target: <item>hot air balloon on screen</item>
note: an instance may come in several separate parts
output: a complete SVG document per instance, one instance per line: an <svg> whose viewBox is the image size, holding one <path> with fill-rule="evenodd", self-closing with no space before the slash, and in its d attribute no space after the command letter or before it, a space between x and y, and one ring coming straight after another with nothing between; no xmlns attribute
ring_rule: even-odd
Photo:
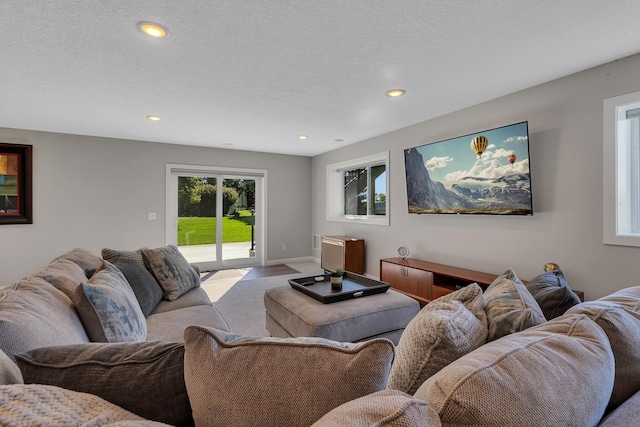
<svg viewBox="0 0 640 427"><path fill-rule="evenodd" d="M516 160L516 155L514 154L512 154L508 156L508 160L512 165L513 167L513 165Z"/></svg>
<svg viewBox="0 0 640 427"><path fill-rule="evenodd" d="M483 153L486 149L488 145L488 139L484 136L481 135L474 137L471 141L470 145L471 149L478 155L479 159Z"/></svg>

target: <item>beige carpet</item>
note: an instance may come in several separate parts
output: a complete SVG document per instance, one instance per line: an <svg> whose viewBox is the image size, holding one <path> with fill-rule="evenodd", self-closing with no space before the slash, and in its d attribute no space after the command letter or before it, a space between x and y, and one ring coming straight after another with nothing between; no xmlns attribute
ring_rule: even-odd
<svg viewBox="0 0 640 427"><path fill-rule="evenodd" d="M265 311L263 299L265 290L277 286L289 286L288 279L312 276L324 273L319 264L312 262L303 262L276 266L258 267L254 275L249 274L254 268L222 270L216 272L205 279L201 286L207 292L213 304L221 313L229 325L232 332L250 336L269 336L265 321Z"/></svg>

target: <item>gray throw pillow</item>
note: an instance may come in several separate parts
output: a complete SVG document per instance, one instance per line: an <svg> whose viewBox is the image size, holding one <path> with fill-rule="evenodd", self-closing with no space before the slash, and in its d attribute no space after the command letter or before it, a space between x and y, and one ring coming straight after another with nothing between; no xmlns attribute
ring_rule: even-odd
<svg viewBox="0 0 640 427"><path fill-rule="evenodd" d="M269 426L308 427L329 411L349 401L384 389L394 354L394 344L388 339L375 339L356 344L337 342L319 338L251 338L199 326L189 326L185 331L185 379L196 425L245 426Z"/></svg>
<svg viewBox="0 0 640 427"><path fill-rule="evenodd" d="M73 300L90 339L95 342L124 342L145 341L147 332L146 320L134 293L123 274L113 265L107 261L103 261L103 268L95 273L90 280L79 286L74 294Z"/></svg>
<svg viewBox="0 0 640 427"><path fill-rule="evenodd" d="M189 426L194 425L184 379L184 345L180 343L155 341L139 343L117 343L113 344L93 343L68 346L59 346L36 349L16 356L17 363L22 371L26 383L52 385L98 396L125 409L145 418L177 426Z"/></svg>
<svg viewBox="0 0 640 427"><path fill-rule="evenodd" d="M149 315L163 298L163 290L150 272L145 268L143 264L132 258L120 257L113 261L113 265L121 271L127 280L132 289L145 317Z"/></svg>
<svg viewBox="0 0 640 427"><path fill-rule="evenodd" d="M165 247L154 249L143 248L141 251L145 266L153 275L164 291L164 298L170 301L174 301L189 290L200 286L200 279L197 273L174 245L169 245Z"/></svg>
<svg viewBox="0 0 640 427"><path fill-rule="evenodd" d="M562 270L558 268L546 272L536 277L527 283L526 287L538 303L546 319L550 320L563 314L571 307L580 303L579 297L572 291Z"/></svg>

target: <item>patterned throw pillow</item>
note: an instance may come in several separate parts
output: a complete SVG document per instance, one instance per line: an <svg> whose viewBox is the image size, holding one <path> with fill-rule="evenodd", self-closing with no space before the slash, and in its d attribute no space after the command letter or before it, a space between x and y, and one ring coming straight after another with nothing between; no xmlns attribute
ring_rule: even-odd
<svg viewBox="0 0 640 427"><path fill-rule="evenodd" d="M146 267L153 275L164 291L164 298L170 301L174 301L189 290L200 286L200 279L198 274L174 245L170 245L165 247L154 249L149 249L145 248L141 249L142 256Z"/></svg>
<svg viewBox="0 0 640 427"><path fill-rule="evenodd" d="M16 360L22 371L26 383L50 385L98 396L140 416L176 426L194 425L184 379L184 344L174 342L152 341L136 343L91 343L76 345L45 347L16 355Z"/></svg>
<svg viewBox="0 0 640 427"><path fill-rule="evenodd" d="M90 339L95 342L126 342L145 341L147 332L146 320L137 301L134 293L123 274L117 268L107 261L103 261L103 268L95 273L88 281L77 288L74 294L73 300Z"/></svg>
<svg viewBox="0 0 640 427"><path fill-rule="evenodd" d="M390 374L387 388L399 390L412 395L425 380L455 360L484 344L487 338L487 327L483 304L482 288L474 283L457 291L439 298L426 305L409 323L403 332L396 350L396 356ZM473 312L478 313L479 319Z"/></svg>
<svg viewBox="0 0 640 427"><path fill-rule="evenodd" d="M550 320L563 314L571 307L580 303L579 297L572 291L563 272L557 265L551 264L546 264L557 267L538 276L527 283L526 287L538 303L541 308L546 319Z"/></svg>
<svg viewBox="0 0 640 427"><path fill-rule="evenodd" d="M543 324L546 320L539 305L513 270L509 269L503 274L497 277L484 292L484 303L489 329L488 342L512 333L521 331L533 326Z"/></svg>
<svg viewBox="0 0 640 427"><path fill-rule="evenodd" d="M360 343L341 343L319 338L251 338L199 326L188 326L185 332L185 379L196 425L254 426L269 426L308 427L328 412L346 402L384 389L394 354L394 344L388 339L375 339Z"/></svg>

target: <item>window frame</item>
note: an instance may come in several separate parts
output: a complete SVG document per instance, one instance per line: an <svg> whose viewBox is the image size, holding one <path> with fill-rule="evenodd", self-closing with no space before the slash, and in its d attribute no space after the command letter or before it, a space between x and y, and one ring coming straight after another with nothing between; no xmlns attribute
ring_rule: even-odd
<svg viewBox="0 0 640 427"><path fill-rule="evenodd" d="M389 150L382 152L342 162L330 164L326 165L326 221L332 221L376 225L385 226L389 226L390 186ZM344 214L345 201L344 182L344 171L381 165L385 166L385 186L386 191L385 198L385 215L362 215ZM370 171L367 171L368 179L370 179ZM372 185L368 185L368 191Z"/></svg>
<svg viewBox="0 0 640 427"><path fill-rule="evenodd" d="M640 108L640 91L603 100L603 244L640 247L640 154L640 122L637 118L630 122L626 122L626 112ZM628 135L635 132L635 141Z"/></svg>

